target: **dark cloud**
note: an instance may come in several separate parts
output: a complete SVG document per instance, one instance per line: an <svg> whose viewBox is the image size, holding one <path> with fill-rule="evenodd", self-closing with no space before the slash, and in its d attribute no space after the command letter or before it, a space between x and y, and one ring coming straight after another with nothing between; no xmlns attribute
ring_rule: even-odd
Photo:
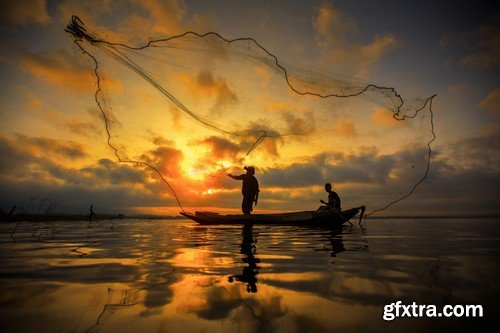
<svg viewBox="0 0 500 333"><path fill-rule="evenodd" d="M184 82L190 94L197 99L207 99L213 102L211 109L214 115L220 113L222 108L223 109L228 106L236 104L239 100L237 95L230 86L226 78L219 76L214 76L212 72L208 70L200 70L195 78L188 75L182 74L178 78Z"/></svg>
<svg viewBox="0 0 500 333"><path fill-rule="evenodd" d="M18 144L35 152L39 152L44 155L49 154L54 154L71 159L76 159L86 157L87 155L85 147L81 144L73 141L63 140L57 140L52 138L46 137L29 137L21 134L17 134L17 140Z"/></svg>
<svg viewBox="0 0 500 333"><path fill-rule="evenodd" d="M12 140L5 137L0 137L0 156L1 154L0 171L2 173L8 173L18 169L21 166L23 166L30 162L30 155L26 154L15 147L15 142Z"/></svg>
<svg viewBox="0 0 500 333"><path fill-rule="evenodd" d="M216 101L214 107L216 111L220 108L229 105L237 103L238 101L237 95L229 88L227 81L224 78L218 77L216 79L210 71L204 70L205 71L200 71L197 78L197 82L200 88L205 90L212 91L212 94L216 96Z"/></svg>
<svg viewBox="0 0 500 333"><path fill-rule="evenodd" d="M331 154L325 153L307 159L302 163L295 163L285 167L272 168L265 170L262 178L264 183L269 186L288 187L298 187L322 184L326 181L332 181L336 183L363 183L386 182L389 174L397 165L397 160L404 160L405 156L378 155L378 151L371 148L357 154L345 154L332 152Z"/></svg>
<svg viewBox="0 0 500 333"><path fill-rule="evenodd" d="M227 139L221 137L215 136L211 136L197 142L199 144L203 144L208 146L211 148L210 152L212 156L218 159L222 159L227 158L230 160L234 160L242 150L241 145Z"/></svg>
<svg viewBox="0 0 500 333"><path fill-rule="evenodd" d="M66 130L72 133L85 137L90 137L100 135L102 134L102 115L99 110L97 115L94 110L89 110L89 116L94 119L91 121L78 119L65 116L60 113L54 111L49 109L31 108L36 112L40 113L46 120L52 123L62 130Z"/></svg>
<svg viewBox="0 0 500 333"><path fill-rule="evenodd" d="M169 199L164 199L156 193L150 193L136 189L131 188L128 186L117 184L101 186L97 183L92 183L92 178L85 183L76 184L74 183L59 184L53 181L43 182L36 180L14 180L4 177L0 177L1 182L0 191L0 206L5 210L10 209L13 204L21 205L34 195L51 200L61 204L57 208L57 212L75 213L87 213L89 205L94 203L94 210L97 212L122 213L133 212L134 207L147 207L169 205L175 205L175 203Z"/></svg>
<svg viewBox="0 0 500 333"><path fill-rule="evenodd" d="M339 157L328 165L326 171L325 178L332 179L336 183L348 182L355 183L384 183L388 180L388 176L395 166L395 157L388 155L379 155L376 149L369 148L357 154L344 154Z"/></svg>
<svg viewBox="0 0 500 333"><path fill-rule="evenodd" d="M500 17L500 12L497 12L494 17L485 24L481 26L474 31L465 34L461 37L470 40L469 53L464 56L460 59L460 65L464 67L483 69L498 67L500 64Z"/></svg>
<svg viewBox="0 0 500 333"><path fill-rule="evenodd" d="M22 274L15 273L14 277L17 279L24 279L22 278L33 279L35 277L41 281L60 282L66 282L70 281L74 283L100 283L120 281L126 282L135 281L139 279L141 273L138 267L131 265L126 265L118 263L106 263L105 265L101 264L77 265L60 265L60 266L40 264L36 265L29 265L30 271L26 271ZM9 274L4 273L5 277L9 277Z"/></svg>
<svg viewBox="0 0 500 333"><path fill-rule="evenodd" d="M415 183L421 179L425 173L427 150L423 147L418 149L403 150L390 155L379 155L377 150L371 149L355 154L337 153L323 154L306 159L303 163L295 163L288 166L278 167L263 170L258 175L262 188L261 198L262 206L268 208L288 208L292 203L297 210L297 198L302 198L300 208L314 209L318 198L324 195L321 187L324 182L328 181L341 188L339 192L345 204L354 206L362 203L373 208L378 208L408 193ZM428 213L450 214L454 212L458 214L496 214L500 205L494 184L500 184L500 173L498 169L499 151L497 144L499 138L495 130L487 134L468 138L455 142L449 147L454 154L450 156L443 156L435 151L428 177L417 189L414 194L384 213L391 213L420 215ZM416 212L414 207L425 207ZM273 187L272 191L265 190ZM314 191L313 185L317 186Z"/></svg>
<svg viewBox="0 0 500 333"><path fill-rule="evenodd" d="M128 164L116 163L108 159L102 159L88 166L78 167L70 167L61 163L61 157L73 159L82 155L81 147L67 142L44 137L40 138L33 138L22 135L11 137L0 137L0 152L2 156L2 162L0 166L0 191L1 199L0 206L5 209L17 203L22 203L34 195L60 202L62 211L73 212L86 211L90 202L106 210L126 209L132 206L138 205L151 206L165 204L165 200L158 193L158 188L161 184L147 181L148 176L144 169ZM152 153L159 154L164 150L160 149Z"/></svg>
<svg viewBox="0 0 500 333"><path fill-rule="evenodd" d="M483 70L497 68L500 64L500 11L497 11L482 24L474 30L458 33L449 33L444 35L440 40L440 44L443 49L447 49L454 50L458 57L454 56L447 63L456 62L460 66L466 68L478 69Z"/></svg>
<svg viewBox="0 0 500 333"><path fill-rule="evenodd" d="M401 210L406 210L410 211L417 207L424 207L423 212L420 209L420 215L427 211L431 214L472 215L478 215L499 214L500 201L497 188L500 184L500 172L489 169L476 168L478 169L458 168L444 161L435 161L428 179L416 193L408 200L403 202L399 205Z"/></svg>
<svg viewBox="0 0 500 333"><path fill-rule="evenodd" d="M0 152L2 156L0 167L0 180L1 208L7 210L15 203L21 202L34 195L55 200L62 203L62 211L86 211L90 202L106 210L115 211L126 210L130 207L146 207L174 205L166 187L156 176L143 167L129 164L117 163L109 159L103 159L80 167L68 166L74 160L86 155L85 149L78 144L46 137L35 138L22 135L0 137ZM364 204L374 208L381 206L405 194L424 174L426 162L426 148L404 150L382 156L374 147L355 153L331 152L306 158L301 162L265 169L258 169L256 174L261 186L261 192L258 209L316 209L319 199L325 196L322 186L325 182L332 182L342 198L344 208ZM447 148L451 155L445 155L438 152L434 154L429 175L410 198L403 201L385 213L422 214L488 214L497 213L500 206L495 185L500 184L498 139L498 131L494 128L488 132L451 143ZM157 167L176 189L184 205L238 208L241 200L240 184L222 174L201 185L186 179L180 165L183 159L183 152L171 146L158 146L143 155L141 159ZM216 154L231 154L236 151L236 144L208 137L207 142L217 145ZM204 187L216 190L212 195L201 195ZM415 207L426 207L417 211Z"/></svg>
<svg viewBox="0 0 500 333"><path fill-rule="evenodd" d="M493 115L499 116L500 114L500 87L497 87L485 96L480 102L476 104L476 108L490 111Z"/></svg>
<svg viewBox="0 0 500 333"><path fill-rule="evenodd" d="M160 135L153 135L152 139L152 143L157 146L173 146L174 144L174 142Z"/></svg>
<svg viewBox="0 0 500 333"><path fill-rule="evenodd" d="M262 183L268 186L287 187L294 187L307 186L315 184L321 184L323 181L323 173L324 169L320 166L307 163L301 164L297 163L287 167L270 169L265 171L261 177Z"/></svg>
<svg viewBox="0 0 500 333"><path fill-rule="evenodd" d="M458 166L465 166L468 168L473 168L479 170L491 169L498 170L500 159L500 148L499 144L500 140L500 127L496 126L490 128L484 133L452 142L449 147L451 153L454 158L456 158Z"/></svg>
<svg viewBox="0 0 500 333"><path fill-rule="evenodd" d="M259 147L258 150L262 151L268 155L268 157L279 157L278 143L282 143L282 133L279 133L277 130L273 129L273 126L263 119L257 119L254 121L250 122L247 128L246 132L251 133L245 142L247 146L247 150L252 147ZM259 142L259 146L254 145Z"/></svg>
<svg viewBox="0 0 500 333"><path fill-rule="evenodd" d="M98 161L97 165L81 168L79 171L95 181L100 183L119 184L142 184L145 180L145 176L141 169L135 168L127 164L118 164L108 159L102 159Z"/></svg>
<svg viewBox="0 0 500 333"><path fill-rule="evenodd" d="M251 298L242 294L237 284L230 287L220 286L212 286L203 295L203 302L199 305L184 305L179 308L186 312L195 314L200 318L210 320L217 320L229 318L236 320L242 320L254 321L260 325L256 331L261 331L265 332L270 329L269 324L275 319L286 316L288 313L287 309L282 306L282 296L272 295L264 299ZM249 308L252 310L247 312L233 311L240 308ZM247 317L242 319L241 315Z"/></svg>
<svg viewBox="0 0 500 333"><path fill-rule="evenodd" d="M67 129L71 132L82 136L89 137L100 134L102 133L96 124L72 118L67 118L63 122L59 124L61 128Z"/></svg>
<svg viewBox="0 0 500 333"><path fill-rule="evenodd" d="M290 113L283 113L283 117L286 123L287 129L287 134L300 135L311 135L315 130L315 120L312 112L308 112L304 117L299 117L294 115Z"/></svg>
<svg viewBox="0 0 500 333"><path fill-rule="evenodd" d="M235 309L243 305L244 303L243 299L239 297L238 298L234 298L229 295L226 289L222 287L211 287L207 292L205 296L205 303L201 306L192 310L197 316L201 318L210 320L223 319L229 316L230 312Z"/></svg>
<svg viewBox="0 0 500 333"><path fill-rule="evenodd" d="M221 163L221 159L233 163L238 161L249 153L258 152L262 153L269 157L278 157L278 151L277 142L281 142L279 138L260 137L264 135L263 130L258 131L254 129L248 131L252 133L246 136L230 137L226 138L221 136L211 136L191 143L192 146L197 145L203 145L209 148L204 157L199 158L199 162L194 167L201 170L213 168L212 169L222 170L226 168Z"/></svg>
<svg viewBox="0 0 500 333"><path fill-rule="evenodd" d="M46 24L51 22L51 18L48 14L46 0L20 0L18 1L2 1L0 8L0 18L12 23L24 25L33 23L38 24Z"/></svg>
<svg viewBox="0 0 500 333"><path fill-rule="evenodd" d="M31 161L32 157L40 157L63 158L71 160L76 160L88 156L85 146L77 142L66 140L58 140L48 137L30 137L23 134L17 134L14 136L0 136L0 148L3 160L1 164L2 169L8 168L13 169L26 166Z"/></svg>

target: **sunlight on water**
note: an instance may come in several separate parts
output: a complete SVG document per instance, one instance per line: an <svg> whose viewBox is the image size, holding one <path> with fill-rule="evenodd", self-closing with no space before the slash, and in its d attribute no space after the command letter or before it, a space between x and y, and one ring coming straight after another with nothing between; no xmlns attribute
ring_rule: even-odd
<svg viewBox="0 0 500 333"><path fill-rule="evenodd" d="M457 318L431 319L399 318L391 322L382 321L383 306L398 300L423 304L483 304L486 315L498 312L497 299L500 294L498 289L500 238L496 219L437 220L369 220L361 226L345 227L340 231L282 226L244 228L240 226L202 227L185 220L123 220L84 222L21 223L12 238L13 223L1 223L0 265L1 291L0 296L2 331L50 332L59 331L92 332L255 332L322 332L348 329L352 331L420 331L424 330L478 328L485 320Z"/></svg>

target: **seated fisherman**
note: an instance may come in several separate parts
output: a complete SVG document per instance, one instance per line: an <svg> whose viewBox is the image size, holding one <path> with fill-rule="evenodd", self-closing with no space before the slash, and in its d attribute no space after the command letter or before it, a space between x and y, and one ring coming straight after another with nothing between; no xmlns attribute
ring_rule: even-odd
<svg viewBox="0 0 500 333"><path fill-rule="evenodd" d="M329 193L328 196L328 202L321 200L319 201L325 205L319 207L317 211L319 211L318 212L331 210L339 212L341 211L341 202L340 198L336 192L332 190L332 186L330 183L326 183L325 186L325 191Z"/></svg>

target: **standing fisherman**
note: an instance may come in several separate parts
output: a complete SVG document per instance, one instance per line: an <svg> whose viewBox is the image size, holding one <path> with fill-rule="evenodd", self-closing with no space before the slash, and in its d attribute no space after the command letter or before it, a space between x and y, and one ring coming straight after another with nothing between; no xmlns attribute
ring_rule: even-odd
<svg viewBox="0 0 500 333"><path fill-rule="evenodd" d="M257 180L254 175L255 171L254 167L246 167L245 165L246 174L242 174L238 176L228 174L228 176L236 180L243 180L242 189L243 198L242 205L242 210L244 215L250 214L253 209L253 205L254 201L256 206L257 205L259 193L259 185Z"/></svg>

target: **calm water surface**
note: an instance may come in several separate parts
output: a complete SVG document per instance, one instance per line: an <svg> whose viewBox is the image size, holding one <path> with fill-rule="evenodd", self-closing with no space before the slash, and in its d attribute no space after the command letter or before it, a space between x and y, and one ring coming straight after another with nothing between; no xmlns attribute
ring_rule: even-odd
<svg viewBox="0 0 500 333"><path fill-rule="evenodd" d="M15 223L0 223L0 331L5 332L326 332L368 332L491 331L499 312L500 286L500 219L442 219L394 220L369 220L361 226L344 227L341 231L281 226L244 228L240 226L202 227L188 220L132 220L80 222L21 223L11 238ZM483 304L486 319L448 318L398 318L389 322L382 319L384 305L397 301L442 306L446 304Z"/></svg>

